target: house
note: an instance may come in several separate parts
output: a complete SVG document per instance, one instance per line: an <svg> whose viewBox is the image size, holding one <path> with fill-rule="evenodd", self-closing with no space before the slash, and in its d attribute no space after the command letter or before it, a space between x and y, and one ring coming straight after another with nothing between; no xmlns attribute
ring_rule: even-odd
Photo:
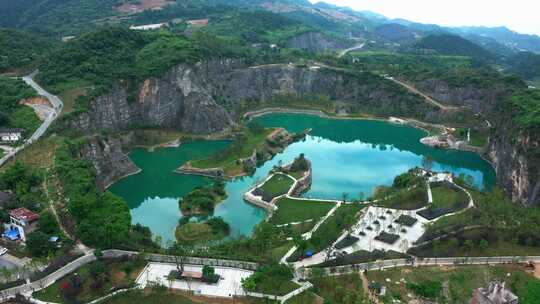
<svg viewBox="0 0 540 304"><path fill-rule="evenodd" d="M18 141L22 139L22 134L24 130L23 129L13 128L0 128L0 141L2 142L13 143Z"/></svg>
<svg viewBox="0 0 540 304"><path fill-rule="evenodd" d="M39 215L23 207L24 208L20 208L14 209L9 212L10 218L10 223L5 225L6 230L3 236L10 240L21 240L24 242L26 239L26 235L34 231L37 227L37 223L39 219Z"/></svg>
<svg viewBox="0 0 540 304"><path fill-rule="evenodd" d="M162 28L167 26L167 23L159 23L155 24L151 24L136 26L130 26L130 29L133 30L154 30Z"/></svg>
<svg viewBox="0 0 540 304"><path fill-rule="evenodd" d="M519 298L509 290L505 288L505 283L503 282L492 281L485 287L478 288L473 291L473 296L470 303L473 304L519 304Z"/></svg>
<svg viewBox="0 0 540 304"><path fill-rule="evenodd" d="M192 20L188 20L187 22L189 26L194 27L203 27L208 25L209 19L196 19Z"/></svg>

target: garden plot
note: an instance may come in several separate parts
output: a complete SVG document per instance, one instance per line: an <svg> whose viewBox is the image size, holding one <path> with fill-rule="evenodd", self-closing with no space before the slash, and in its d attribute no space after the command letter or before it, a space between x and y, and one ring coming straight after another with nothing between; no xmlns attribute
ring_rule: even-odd
<svg viewBox="0 0 540 304"><path fill-rule="evenodd" d="M176 269L176 265L164 263L149 263L142 273L138 277L136 282L142 289L154 283L160 284L174 289L187 290L192 291L197 295L216 297L232 297L236 295L246 295L241 286L241 280L252 275L254 271L224 267L215 266L215 273L222 277L216 284L211 284L198 281L170 280L168 278L170 272ZM183 270L193 272L202 272L202 266L198 265L185 265Z"/></svg>
<svg viewBox="0 0 540 304"><path fill-rule="evenodd" d="M360 240L349 246L341 249L341 252L351 253L360 250L370 251L378 250L402 252L406 252L412 245L416 241L424 234L425 230L423 226L429 221L416 214L416 211L408 211L392 209L370 206L366 211L358 223L352 228L351 235ZM400 219L406 218L409 219L406 223L412 226L405 225L402 221L395 222ZM411 218L417 221L409 220Z"/></svg>

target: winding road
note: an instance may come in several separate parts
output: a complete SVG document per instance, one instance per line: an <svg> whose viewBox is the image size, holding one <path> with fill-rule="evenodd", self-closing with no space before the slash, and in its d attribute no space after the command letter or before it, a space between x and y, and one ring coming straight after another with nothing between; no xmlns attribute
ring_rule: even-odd
<svg viewBox="0 0 540 304"><path fill-rule="evenodd" d="M350 48L346 49L342 51L338 54L338 58L340 58L344 56L349 52L355 50L359 50L363 48L365 44L366 43L362 43L357 45L356 45Z"/></svg>
<svg viewBox="0 0 540 304"><path fill-rule="evenodd" d="M1 166L18 153L31 144L39 139L46 131L54 120L56 120L62 110L63 106L63 102L57 96L53 95L48 92L35 82L33 78L39 71L35 71L30 74L21 78L23 81L30 86L40 95L48 99L53 107L52 109L46 106L38 106L42 109L47 108L46 112L48 112L47 116L39 128L33 133L31 137L26 140L23 145L17 147L7 152L0 160L0 166Z"/></svg>

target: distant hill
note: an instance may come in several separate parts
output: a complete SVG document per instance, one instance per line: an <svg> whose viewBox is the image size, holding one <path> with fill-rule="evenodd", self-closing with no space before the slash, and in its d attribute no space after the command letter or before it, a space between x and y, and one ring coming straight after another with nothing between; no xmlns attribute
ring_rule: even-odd
<svg viewBox="0 0 540 304"><path fill-rule="evenodd" d="M540 53L540 37L536 35L531 35L518 33L509 29L505 27L463 27L455 29L463 34L473 34L492 38L504 45L521 51L525 50L537 53Z"/></svg>
<svg viewBox="0 0 540 304"><path fill-rule="evenodd" d="M459 36L447 34L432 34L434 35L429 35L423 38L415 44L415 47L419 49L424 49L433 50L442 55L446 55L465 56L473 58L486 60L494 59L494 55L483 48L472 42Z"/></svg>
<svg viewBox="0 0 540 304"><path fill-rule="evenodd" d="M9 72L32 67L41 56L51 49L56 44L51 40L38 35L18 30L0 28L0 73Z"/></svg>
<svg viewBox="0 0 540 304"><path fill-rule="evenodd" d="M388 23L375 28L374 33L382 38L393 42L406 43L414 42L418 36L418 32L406 26L400 24L394 23Z"/></svg>
<svg viewBox="0 0 540 304"><path fill-rule="evenodd" d="M540 77L540 54L536 54L531 52L521 52L509 58L508 57L507 62L508 67L507 71L517 74L528 80L531 80Z"/></svg>

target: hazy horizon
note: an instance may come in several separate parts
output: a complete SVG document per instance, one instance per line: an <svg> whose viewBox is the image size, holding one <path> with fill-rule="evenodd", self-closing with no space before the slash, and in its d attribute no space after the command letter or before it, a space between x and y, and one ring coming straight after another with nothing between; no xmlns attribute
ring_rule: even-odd
<svg viewBox="0 0 540 304"><path fill-rule="evenodd" d="M515 0L511 2L504 1L466 0L442 1L410 0L406 1L394 0L308 0L313 3L324 2L349 7L358 11L367 10L380 14L392 19L399 18L406 19L414 22L435 24L443 26L484 26L491 27L504 26L519 33L540 35L540 23L538 15L540 8L540 1L524 0Z"/></svg>

